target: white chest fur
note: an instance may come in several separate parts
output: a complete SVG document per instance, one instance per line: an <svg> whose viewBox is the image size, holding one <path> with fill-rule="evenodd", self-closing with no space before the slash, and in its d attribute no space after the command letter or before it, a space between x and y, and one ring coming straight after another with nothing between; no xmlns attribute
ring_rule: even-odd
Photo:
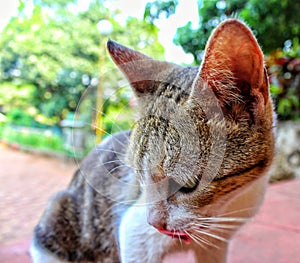
<svg viewBox="0 0 300 263"><path fill-rule="evenodd" d="M183 258L185 263L196 263L194 248L194 244L188 245L177 240L178 239L173 239L160 233L154 228L147 223L147 207L142 196L138 202L127 210L122 219L119 230L119 240L121 260L122 263L134 263L138 262L153 263L182 263Z"/></svg>
<svg viewBox="0 0 300 263"><path fill-rule="evenodd" d="M152 227L147 223L146 210L146 206L143 201L145 199L141 198L138 202L129 208L123 216L121 222L119 229L119 240L121 261L122 263L139 262L151 262L146 258L154 252L151 248L148 247L149 239L156 239L156 236L160 234Z"/></svg>

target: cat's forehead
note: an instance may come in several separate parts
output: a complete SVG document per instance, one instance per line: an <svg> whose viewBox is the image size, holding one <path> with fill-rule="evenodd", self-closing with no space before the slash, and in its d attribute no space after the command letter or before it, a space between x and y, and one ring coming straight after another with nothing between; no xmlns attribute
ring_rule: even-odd
<svg viewBox="0 0 300 263"><path fill-rule="evenodd" d="M206 166L211 146L211 137L210 130L204 120L200 125L200 118L196 124L186 111L178 111L171 114L167 114L159 116L151 115L145 117L139 120L135 127L132 138L132 147L135 158L135 168L141 171L146 171L150 174L158 174L162 176L170 177L183 184L188 180L193 181L199 176Z"/></svg>

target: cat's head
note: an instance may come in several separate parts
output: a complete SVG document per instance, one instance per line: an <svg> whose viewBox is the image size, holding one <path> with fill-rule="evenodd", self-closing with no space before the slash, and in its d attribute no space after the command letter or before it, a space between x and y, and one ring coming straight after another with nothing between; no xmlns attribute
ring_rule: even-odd
<svg viewBox="0 0 300 263"><path fill-rule="evenodd" d="M268 80L264 66L263 54L250 29L243 23L234 19L229 19L219 25L213 32L206 46L204 58L200 67L183 67L169 63L155 60L139 52L135 51L111 41L108 42L108 49L112 58L128 79L137 98L140 116L132 131L131 142L128 152L132 165L145 188L149 208L148 217L149 223L159 229L192 231L191 219L221 216L223 207L241 190L263 175L270 164L273 156L274 141L273 134L273 108L269 92Z"/></svg>

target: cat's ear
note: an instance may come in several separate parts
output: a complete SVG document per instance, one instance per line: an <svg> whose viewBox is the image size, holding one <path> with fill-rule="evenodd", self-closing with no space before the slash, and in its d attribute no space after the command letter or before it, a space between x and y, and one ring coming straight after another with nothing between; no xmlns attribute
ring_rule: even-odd
<svg viewBox="0 0 300 263"><path fill-rule="evenodd" d="M236 107L238 101L240 104L247 104L248 108L254 111L254 115L265 106L269 99L268 79L264 67L263 54L256 39L250 29L241 21L234 19L229 19L219 25L213 32L208 42L205 50L204 59L200 68L198 78L195 83L194 90L204 85L208 85L214 92L225 112L232 110L233 103Z"/></svg>
<svg viewBox="0 0 300 263"><path fill-rule="evenodd" d="M172 70L173 65L169 63L155 60L139 52L119 44L119 43L109 40L107 43L107 48L111 57L115 63L121 70L129 81L134 90L135 94L139 97L145 94L153 93L156 89L156 85L154 85L154 82L158 82L163 80L163 75L167 73Z"/></svg>

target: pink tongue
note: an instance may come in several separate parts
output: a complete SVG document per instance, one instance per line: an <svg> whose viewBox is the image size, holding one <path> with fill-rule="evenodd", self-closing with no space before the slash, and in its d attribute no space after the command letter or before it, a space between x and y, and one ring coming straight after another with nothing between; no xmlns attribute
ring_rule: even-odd
<svg viewBox="0 0 300 263"><path fill-rule="evenodd" d="M158 229L159 232L166 235L171 236L173 238L177 238L184 241L188 244L191 243L191 239L186 233L175 231L170 231L163 229Z"/></svg>

